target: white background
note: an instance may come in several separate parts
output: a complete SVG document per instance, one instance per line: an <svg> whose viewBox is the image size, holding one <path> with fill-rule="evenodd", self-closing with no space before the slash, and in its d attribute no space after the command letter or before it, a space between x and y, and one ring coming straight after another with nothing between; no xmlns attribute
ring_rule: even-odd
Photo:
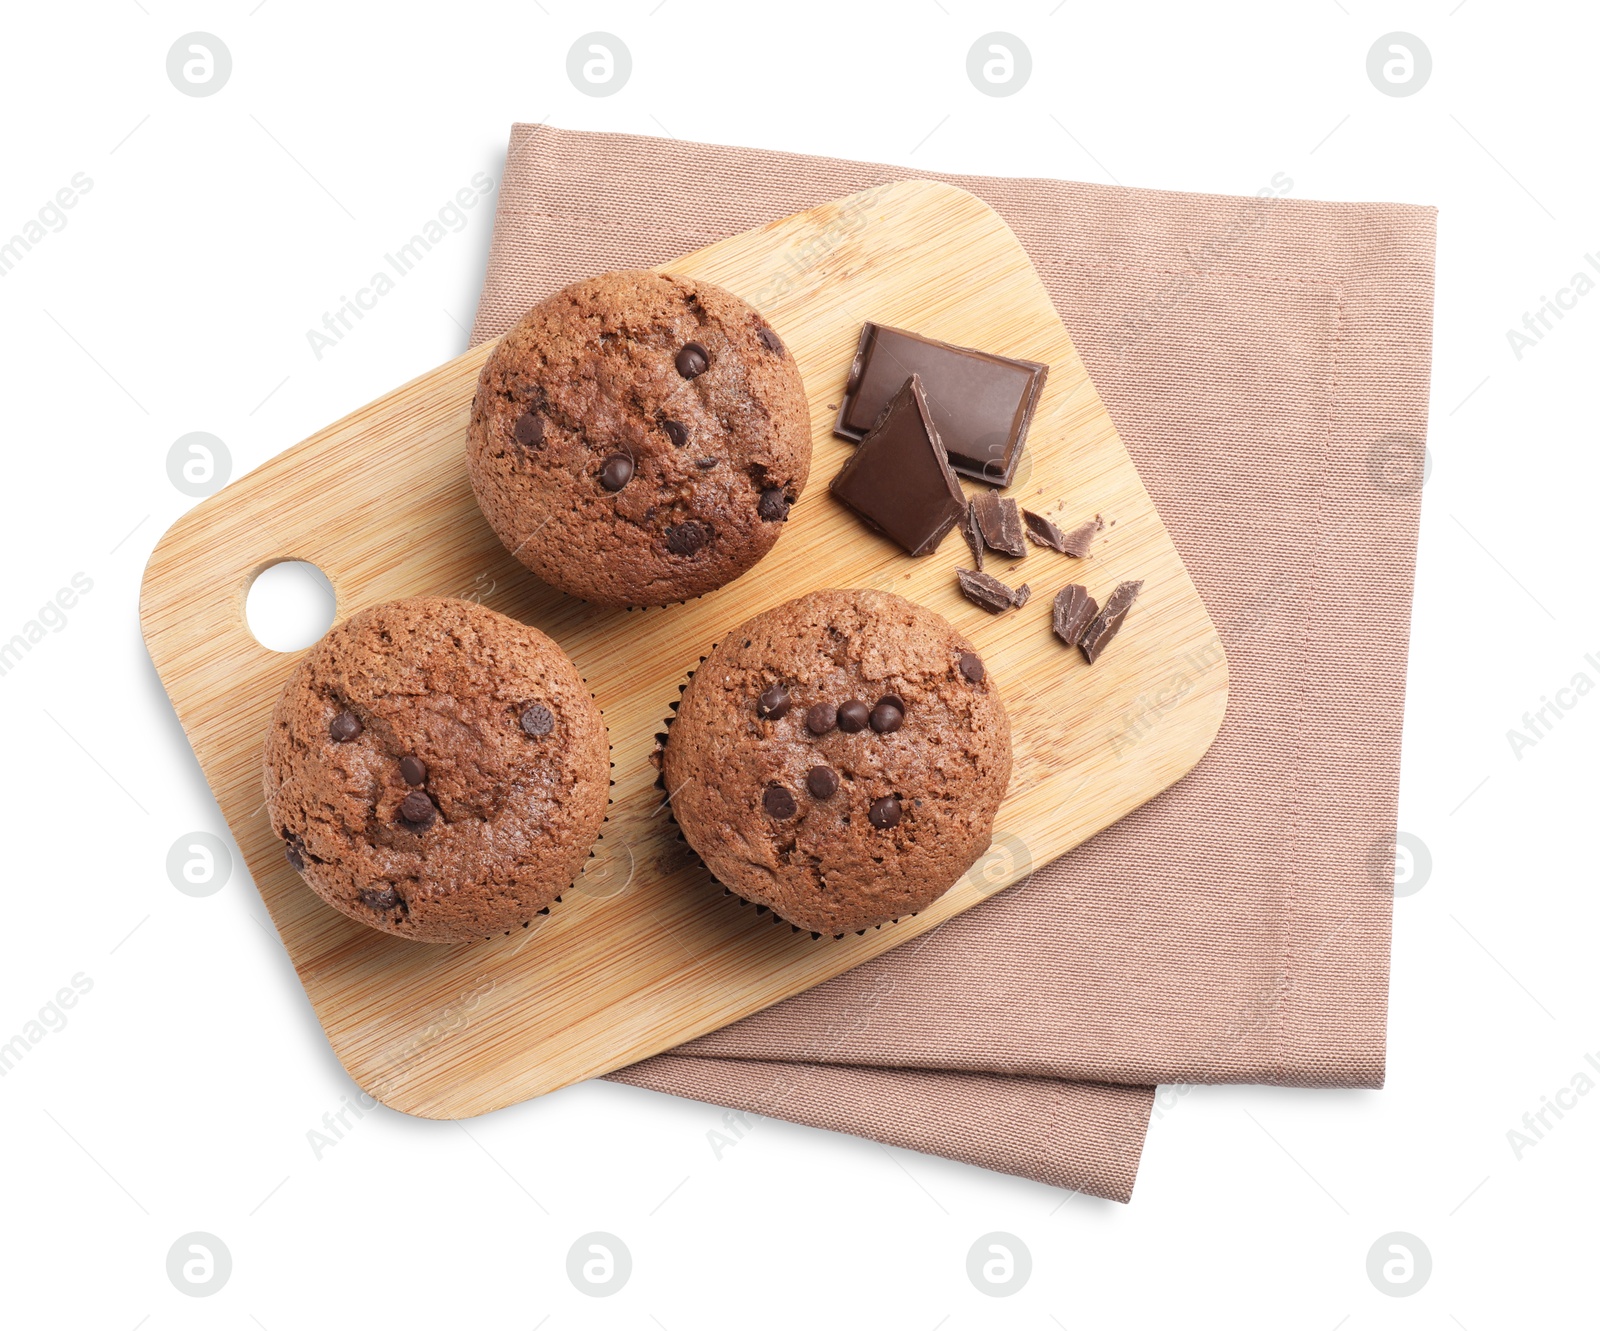
<svg viewBox="0 0 1600 1331"><path fill-rule="evenodd" d="M1581 670L1600 683L1595 561L1597 294L1518 360L1505 334L1598 252L1594 7L1479 0L1122 4L909 0L879 4L312 4L304 0L106 0L93 4L8 3L0 47L0 239L22 226L79 171L94 187L0 282L5 551L0 640L19 630L77 572L94 587L1 682L6 908L0 938L0 1043L17 1033L77 974L93 987L0 1081L0 1323L22 1327L626 1326L664 1327L1217 1325L1314 1328L1593 1325L1600 1092L1586 1096L1518 1159L1506 1135L1600 1053L1593 839L1600 695L1583 696L1547 738L1515 757L1506 732ZM584 1085L460 1126L371 1111L318 1160L306 1135L356 1090L333 1058L241 864L216 895L187 897L166 876L168 847L190 832L227 832L148 663L135 624L138 577L157 537L192 501L168 482L167 449L190 430L224 439L235 477L332 419L464 349L485 259L493 198L320 362L305 333L479 170L498 178L510 122L552 123L865 157L929 169L1039 175L1246 194L1285 172L1298 198L1409 200L1441 208L1433 414L1408 702L1401 826L1431 850L1432 877L1396 906L1389 1087L1380 1093L1218 1087L1164 1095L1130 1207L768 1120L717 1159L707 1141L721 1111L612 1085ZM619 1235L633 1254L633 1278L612 1298L585 1298L564 1274L568 1246L592 1229ZM1009 1299L980 1295L964 1273L972 1240L994 1229L1019 1235L1034 1255L1032 1280ZM607 99L580 95L564 72L574 38L597 28L621 36L634 57L630 83ZM1364 1273L1369 1245L1395 1229L1421 1236L1434 1256L1432 1280L1413 1297L1385 1297ZM997 28L1029 45L1034 73L1015 97L980 96L964 73L968 47ZM168 47L194 29L222 37L234 69L216 96L180 96L164 70ZM1398 29L1427 43L1434 73L1414 97L1380 95L1364 70L1373 40ZM214 1297L188 1298L167 1280L166 1251L189 1230L224 1239L234 1271Z"/></svg>

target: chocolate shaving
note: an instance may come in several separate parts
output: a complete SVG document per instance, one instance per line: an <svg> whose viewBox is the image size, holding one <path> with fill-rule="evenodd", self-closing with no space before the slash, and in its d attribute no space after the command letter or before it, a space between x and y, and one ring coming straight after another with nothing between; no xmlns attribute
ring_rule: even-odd
<svg viewBox="0 0 1600 1331"><path fill-rule="evenodd" d="M1063 543L1059 548L1064 553L1077 558L1084 558L1088 557L1093 539L1103 528L1104 524L1098 518L1083 524L1064 536Z"/></svg>
<svg viewBox="0 0 1600 1331"><path fill-rule="evenodd" d="M956 572L961 591L969 600L992 613L998 613L1017 604L1015 592L1005 584L990 575L980 572L958 568Z"/></svg>
<svg viewBox="0 0 1600 1331"><path fill-rule="evenodd" d="M979 495L974 502L979 527L984 543L997 552L1020 558L1026 554L1026 546L1018 506L1015 500L987 490Z"/></svg>
<svg viewBox="0 0 1600 1331"><path fill-rule="evenodd" d="M1079 649L1090 664L1095 662L1119 631L1142 586L1142 580L1121 582L1112 592L1096 617L1083 631L1078 642Z"/></svg>
<svg viewBox="0 0 1600 1331"><path fill-rule="evenodd" d="M1098 613L1098 604L1088 593L1085 586L1070 584L1061 589L1055 597L1052 609L1052 629L1067 647L1077 646L1084 630Z"/></svg>

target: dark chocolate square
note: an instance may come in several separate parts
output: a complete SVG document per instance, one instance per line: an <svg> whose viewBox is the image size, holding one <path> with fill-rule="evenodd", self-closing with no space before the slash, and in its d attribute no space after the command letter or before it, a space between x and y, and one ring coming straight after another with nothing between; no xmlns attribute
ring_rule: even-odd
<svg viewBox="0 0 1600 1331"><path fill-rule="evenodd" d="M955 471L1001 487L1011 482L1021 457L1029 425L1048 372L1046 365L961 347L870 322L864 325L834 430L838 436L859 442L912 373L920 377L928 408Z"/></svg>

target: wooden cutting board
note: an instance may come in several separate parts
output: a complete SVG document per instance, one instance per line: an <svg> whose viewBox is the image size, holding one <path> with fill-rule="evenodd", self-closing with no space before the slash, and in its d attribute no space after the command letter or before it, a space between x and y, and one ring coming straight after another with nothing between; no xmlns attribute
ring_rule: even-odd
<svg viewBox="0 0 1600 1331"><path fill-rule="evenodd" d="M145 570L140 613L147 647L334 1050L358 1085L394 1108L434 1118L476 1115L626 1065L737 1020L922 934L1082 842L1188 773L1213 741L1226 708L1227 666L1215 629L1027 255L998 215L971 194L931 181L901 181L818 207L663 265L725 286L757 306L779 331L803 370L815 432L812 478L773 553L736 583L685 605L629 612L592 608L545 587L508 557L476 510L464 467L464 437L477 376L490 346L480 346L317 433L196 506L166 532ZM578 882L535 928L457 948L407 942L360 926L322 903L287 865L264 811L259 756L271 708L299 655L261 647L245 625L245 592L264 567L294 558L320 566L335 587L339 619L376 602L422 593L470 597L545 630L572 656L602 706L613 750L613 800L600 844ZM814 940L722 893L688 852L663 808L650 753L688 672L727 629L753 614L809 590L828 586L890 589L939 611L972 638L1001 688L1013 725L1015 770L990 853L949 893L921 915L845 940ZM957 532L933 556L911 561L830 499L827 484L852 448L829 433L860 328L867 318L1052 367L1011 494L1069 525L1102 514L1109 526L1084 562L1035 547L1018 563L992 556L990 571L1034 590L1026 608L993 617L959 596L953 570L970 558ZM1050 601L1063 584L1082 581L1100 600L1121 579L1143 578L1145 588L1121 635L1093 668L1049 633Z"/></svg>

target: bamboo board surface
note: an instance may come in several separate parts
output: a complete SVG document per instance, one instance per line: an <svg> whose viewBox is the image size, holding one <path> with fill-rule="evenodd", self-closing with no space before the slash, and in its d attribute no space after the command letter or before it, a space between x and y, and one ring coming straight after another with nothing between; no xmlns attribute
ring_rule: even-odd
<svg viewBox="0 0 1600 1331"><path fill-rule="evenodd" d="M921 934L1079 844L1189 772L1214 739L1226 707L1227 667L1214 627L1027 255L996 213L968 193L930 181L901 181L786 218L662 266L722 284L757 306L782 335L804 374L814 431L812 478L773 553L736 583L684 605L628 612L592 608L545 587L504 552L476 509L464 467L464 436L478 371L490 348L482 345L327 427L196 506L163 536L145 572L140 615L149 652L334 1050L358 1085L396 1109L433 1118L477 1115L637 1061L739 1019ZM549 632L574 659L602 707L613 749L613 799L601 840L579 881L535 928L456 948L413 943L364 928L323 904L288 866L263 809L259 756L271 708L299 655L263 648L245 626L245 592L260 570L292 558L317 564L335 587L338 619L377 602L423 593L471 597ZM650 753L682 683L721 634L751 615L808 590L832 586L890 589L939 611L974 641L1002 691L1013 725L1014 771L991 850L956 887L919 916L839 941L794 933L714 887L663 812ZM1051 366L1011 495L1069 526L1100 513L1110 524L1084 562L1036 547L1019 563L992 556L989 571L1034 590L1026 608L993 617L958 595L953 570L971 559L957 532L933 556L911 561L830 499L826 486L852 448L830 432L861 324L868 319ZM1049 603L1062 584L1081 581L1098 598L1129 577L1146 585L1119 638L1093 668L1049 633Z"/></svg>

